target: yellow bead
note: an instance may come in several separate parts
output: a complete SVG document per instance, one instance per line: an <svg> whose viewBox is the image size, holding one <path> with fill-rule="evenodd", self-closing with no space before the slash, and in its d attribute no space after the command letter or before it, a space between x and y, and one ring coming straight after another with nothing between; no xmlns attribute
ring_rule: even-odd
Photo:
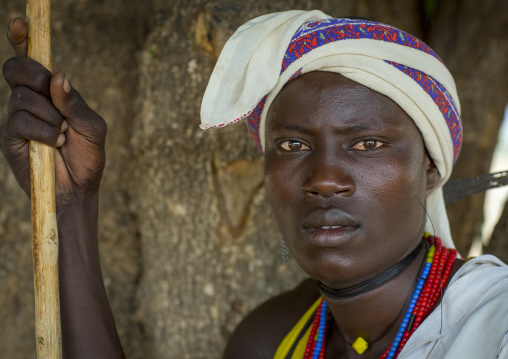
<svg viewBox="0 0 508 359"><path fill-rule="evenodd" d="M359 354L361 355L362 354L366 351L369 345L368 344L362 337L358 337L353 343L352 346L355 351Z"/></svg>

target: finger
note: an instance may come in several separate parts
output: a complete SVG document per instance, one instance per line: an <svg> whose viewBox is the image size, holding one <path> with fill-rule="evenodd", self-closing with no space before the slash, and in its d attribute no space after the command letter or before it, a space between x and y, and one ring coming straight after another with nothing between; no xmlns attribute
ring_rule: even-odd
<svg viewBox="0 0 508 359"><path fill-rule="evenodd" d="M14 146L11 141L6 142L5 136L0 136L0 150L8 162L18 182L30 199L30 172L29 157L28 142L24 141L21 143ZM5 123L0 126L0 133L5 133Z"/></svg>
<svg viewBox="0 0 508 359"><path fill-rule="evenodd" d="M28 140L38 141L53 147L61 147L65 142L65 136L58 128L39 119L28 112L22 111L16 113L11 117L7 121L4 125L4 137L2 145L3 149L10 149L15 150L19 147L24 146Z"/></svg>
<svg viewBox="0 0 508 359"><path fill-rule="evenodd" d="M28 28L26 22L22 18L18 17L13 20L10 25L7 33L7 37L9 42L13 48L15 52L16 56L27 56L27 46L28 42L27 40Z"/></svg>
<svg viewBox="0 0 508 359"><path fill-rule="evenodd" d="M50 88L52 101L55 106L67 120L71 128L80 133L103 144L106 135L107 127L106 122L94 111L89 107L77 91L71 85L64 72L59 72L54 75L52 79Z"/></svg>
<svg viewBox="0 0 508 359"><path fill-rule="evenodd" d="M17 86L26 86L37 92L49 97L50 95L50 85L52 73L41 64L27 57L15 57L7 60L2 67L2 74L12 91Z"/></svg>
<svg viewBox="0 0 508 359"><path fill-rule="evenodd" d="M38 93L25 86L16 86L12 92L7 107L7 111L8 117L13 116L16 112L25 111L30 113L36 117L47 122L52 125L58 128L61 128L64 120L64 118L54 106L49 98Z"/></svg>

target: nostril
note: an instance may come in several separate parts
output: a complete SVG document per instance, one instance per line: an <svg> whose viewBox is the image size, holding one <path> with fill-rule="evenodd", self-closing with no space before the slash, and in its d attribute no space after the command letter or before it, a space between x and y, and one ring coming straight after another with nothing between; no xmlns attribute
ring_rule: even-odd
<svg viewBox="0 0 508 359"><path fill-rule="evenodd" d="M302 192L310 198L319 197L329 198L337 195L342 196L348 196L352 195L355 191L355 187L352 180L336 180L332 181L324 181L320 182L314 181L311 182L307 185L302 186Z"/></svg>

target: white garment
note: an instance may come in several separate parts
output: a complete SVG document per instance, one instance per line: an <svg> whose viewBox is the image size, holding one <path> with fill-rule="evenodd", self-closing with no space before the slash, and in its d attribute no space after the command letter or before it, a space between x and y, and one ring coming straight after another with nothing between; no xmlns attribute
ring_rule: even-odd
<svg viewBox="0 0 508 359"><path fill-rule="evenodd" d="M268 95L260 118L259 131L261 146L264 146L265 124L268 108L280 90L300 68L302 74L314 71L324 71L335 72L389 97L401 107L413 120L422 134L427 149L439 172L441 178L435 188L427 192L426 208L431 221L426 222L425 231L441 238L444 246L454 249L442 192L442 187L451 174L454 160L454 148L448 126L437 104L417 82L387 62L393 61L421 71L430 76L444 86L459 115L460 107L453 78L443 63L430 54L413 48L375 39L354 39L332 42L314 49L294 62L281 74L281 64L292 37L299 28L318 19L325 21L331 17L319 11L306 11L293 10L258 17L241 26L224 46L211 77L202 101L201 114L201 129L213 129L222 127L248 117L261 99Z"/></svg>
<svg viewBox="0 0 508 359"><path fill-rule="evenodd" d="M442 304L438 306L413 334L409 339L398 358L403 359L443 358L450 359L508 359L508 266L492 255L484 255L469 261L461 267L451 280L443 298Z"/></svg>

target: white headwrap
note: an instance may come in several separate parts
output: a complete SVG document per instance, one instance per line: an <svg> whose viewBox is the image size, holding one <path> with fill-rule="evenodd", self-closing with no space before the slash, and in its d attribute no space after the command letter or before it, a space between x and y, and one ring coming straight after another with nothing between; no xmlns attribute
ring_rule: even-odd
<svg viewBox="0 0 508 359"><path fill-rule="evenodd" d="M263 147L267 109L284 85L295 75L316 71L335 72L389 97L401 107L413 120L421 132L427 149L439 172L441 179L435 188L427 193L426 200L427 211L432 220L435 230L427 219L425 230L440 237L444 245L450 248L454 247L451 235L441 187L449 179L453 164L460 150L462 135L460 119L460 106L452 76L436 54L422 42L408 34L390 26L365 20L343 19L334 19L319 11L299 11L295 10L261 16L242 25L227 42L212 74L202 102L201 117L203 129L219 128L245 118L249 121L251 132L259 132L259 146Z"/></svg>

